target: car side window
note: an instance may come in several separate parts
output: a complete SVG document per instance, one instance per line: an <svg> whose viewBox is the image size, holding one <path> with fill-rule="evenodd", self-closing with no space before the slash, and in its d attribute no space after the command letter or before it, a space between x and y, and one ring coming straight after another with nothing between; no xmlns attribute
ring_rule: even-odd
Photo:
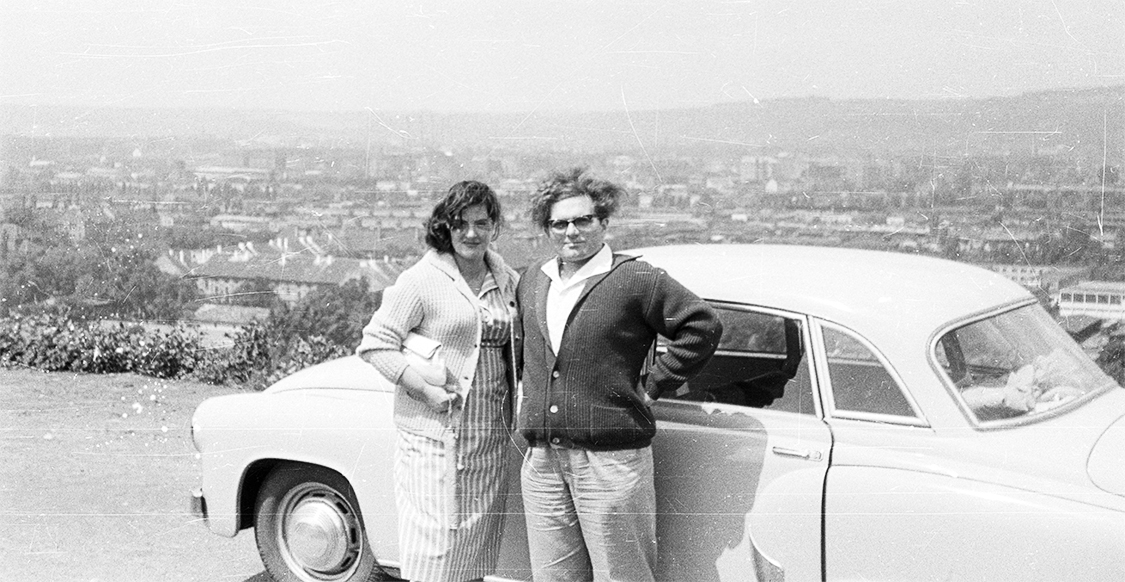
<svg viewBox="0 0 1125 582"><path fill-rule="evenodd" d="M827 365L834 403L836 410L862 412L897 416L916 417L914 410L894 378L872 351L861 341L849 332L825 325L822 329Z"/></svg>
<svg viewBox="0 0 1125 582"><path fill-rule="evenodd" d="M723 324L724 331L715 354L705 368L670 397L681 400L730 404L807 414L816 414L809 370L804 348L801 320L764 312L717 305L715 310Z"/></svg>

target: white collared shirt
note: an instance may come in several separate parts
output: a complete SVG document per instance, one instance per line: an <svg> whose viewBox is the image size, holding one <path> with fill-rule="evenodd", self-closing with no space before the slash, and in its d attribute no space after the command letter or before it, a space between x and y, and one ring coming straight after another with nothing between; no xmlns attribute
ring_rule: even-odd
<svg viewBox="0 0 1125 582"><path fill-rule="evenodd" d="M546 318L550 341L555 354L559 353L563 334L568 320L583 290L585 281L594 276L607 273L612 269L613 261L612 251L606 243L599 251L564 283L560 277L558 260L547 261L541 269L551 280L548 291L546 309Z"/></svg>

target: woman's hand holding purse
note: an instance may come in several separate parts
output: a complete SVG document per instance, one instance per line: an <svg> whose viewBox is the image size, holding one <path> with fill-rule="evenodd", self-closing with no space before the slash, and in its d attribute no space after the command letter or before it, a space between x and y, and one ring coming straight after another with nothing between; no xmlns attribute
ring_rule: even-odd
<svg viewBox="0 0 1125 582"><path fill-rule="evenodd" d="M459 403L461 397L456 382L450 381L448 370L445 366L440 354L440 342L412 332L404 339L402 353L409 364L400 381L410 396L415 399L424 402L433 410L440 413L451 412Z"/></svg>

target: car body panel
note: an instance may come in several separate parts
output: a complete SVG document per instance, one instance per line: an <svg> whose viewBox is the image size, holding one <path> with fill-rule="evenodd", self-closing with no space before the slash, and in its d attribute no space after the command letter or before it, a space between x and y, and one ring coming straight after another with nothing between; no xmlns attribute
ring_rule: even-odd
<svg viewBox="0 0 1125 582"><path fill-rule="evenodd" d="M302 369L279 380L266 389L266 393L275 393L293 390L304 390L310 387L360 390L393 393L395 389L393 385L374 370L369 364L358 357L346 357L335 360L330 371L315 366Z"/></svg>
<svg viewBox="0 0 1125 582"><path fill-rule="evenodd" d="M1100 436L1089 458L1087 464L1089 477L1099 488L1110 493L1125 496L1125 462L1121 461L1122 451L1125 451L1125 419L1118 419Z"/></svg>
<svg viewBox="0 0 1125 582"><path fill-rule="evenodd" d="M829 473L825 512L826 568L834 580L1121 580L1125 569L1122 562L1125 549L1125 524L1120 513L1031 491L1014 489L955 475L945 476L875 467L833 467Z"/></svg>
<svg viewBox="0 0 1125 582"><path fill-rule="evenodd" d="M658 580L746 580L746 566L764 560L794 579L816 579L820 573L820 506L832 437L826 426L814 416L789 414L722 404L668 401L656 404L659 433L654 442L660 566ZM783 514L771 509L770 505L787 509Z"/></svg>
<svg viewBox="0 0 1125 582"><path fill-rule="evenodd" d="M1016 429L983 431L939 425L935 428L915 428L833 419L828 420L834 436L832 469L849 466L874 466L917 473L973 479L1019 489L1042 491L1072 500L1100 505L1109 509L1125 511L1125 497L1106 495L1093 487L1086 469L1092 450L1107 426L1116 423L1125 407L1125 390L1114 390L1103 395L1065 416L1048 419Z"/></svg>

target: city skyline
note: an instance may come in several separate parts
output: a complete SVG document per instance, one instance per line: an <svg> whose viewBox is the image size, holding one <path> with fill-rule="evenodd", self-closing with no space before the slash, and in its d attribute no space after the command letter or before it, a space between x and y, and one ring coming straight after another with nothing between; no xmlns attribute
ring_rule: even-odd
<svg viewBox="0 0 1125 582"><path fill-rule="evenodd" d="M1031 91L1113 86L1125 83L1125 4L1109 0L1086 0L1080 3L1008 0L982 5L944 0L905 3L882 0L863 0L840 3L743 0L609 3L496 0L468 5L438 2L380 6L367 2L241 3L236 6L214 0L159 6L132 0L111 0L99 3L54 1L0 7L0 105L61 105L97 108L134 107L216 107L305 111L420 110L440 112L629 111L812 96L834 99L931 99L1006 96Z"/></svg>

